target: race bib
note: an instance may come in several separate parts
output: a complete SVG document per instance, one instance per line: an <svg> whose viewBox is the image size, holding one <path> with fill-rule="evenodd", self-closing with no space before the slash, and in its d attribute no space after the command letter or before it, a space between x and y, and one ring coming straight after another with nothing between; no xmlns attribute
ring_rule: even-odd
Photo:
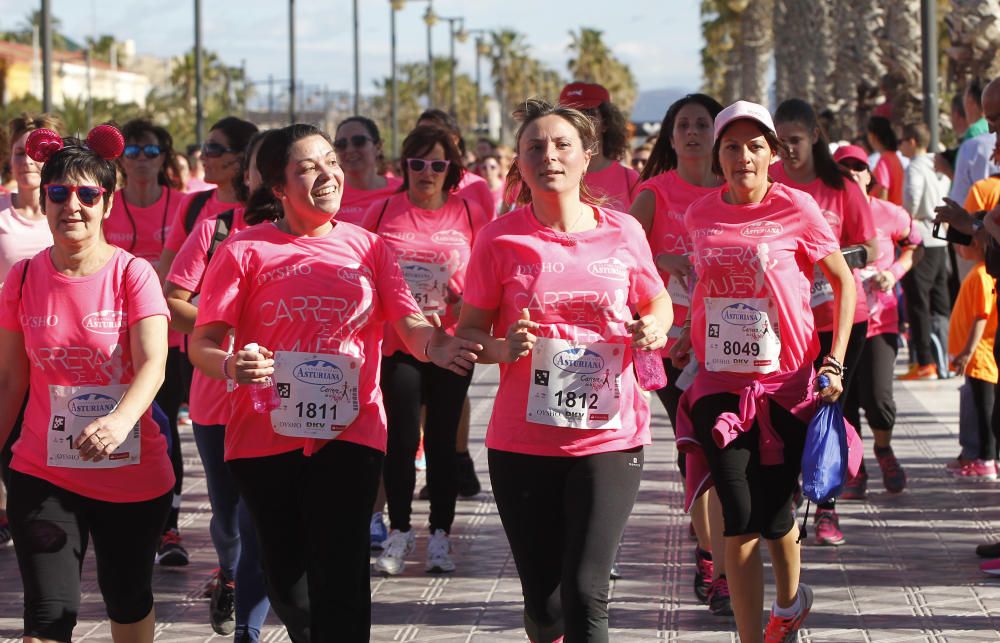
<svg viewBox="0 0 1000 643"><path fill-rule="evenodd" d="M620 416L622 359L626 344L598 343L578 345L567 340L539 338L533 349L531 358L532 378L529 391L526 421L558 427L595 430L612 430L621 428Z"/></svg>
<svg viewBox="0 0 1000 643"><path fill-rule="evenodd" d="M444 264L400 260L399 264L404 278L407 283L414 298L424 314L429 315L433 313L444 315L447 307L448 285L452 276L452 270Z"/></svg>
<svg viewBox="0 0 1000 643"><path fill-rule="evenodd" d="M51 411L47 434L47 466L80 469L105 469L140 464L140 423L136 424L122 443L107 457L99 461L83 460L78 450L73 447L74 441L85 428L96 419L106 416L115 410L129 385L120 384L104 386L67 386L49 385Z"/></svg>
<svg viewBox="0 0 1000 643"><path fill-rule="evenodd" d="M816 308L834 300L834 294L832 286L828 281L818 266L815 270L813 282L810 294L810 308Z"/></svg>
<svg viewBox="0 0 1000 643"><path fill-rule="evenodd" d="M284 351L276 351L273 378L282 405L270 413L272 427L276 433L291 437L326 439L333 439L355 420L359 412L358 391L359 373L361 364L359 358L337 355Z"/></svg>
<svg viewBox="0 0 1000 643"><path fill-rule="evenodd" d="M781 345L777 327L773 325L769 314L770 300L766 298L737 299L733 298L705 298L706 318L705 367L707 371L723 371L747 373L769 373L778 370Z"/></svg>

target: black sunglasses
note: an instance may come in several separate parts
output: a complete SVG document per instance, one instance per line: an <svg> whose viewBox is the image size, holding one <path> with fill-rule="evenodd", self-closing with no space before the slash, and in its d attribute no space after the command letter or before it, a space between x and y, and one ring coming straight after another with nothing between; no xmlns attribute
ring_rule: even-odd
<svg viewBox="0 0 1000 643"><path fill-rule="evenodd" d="M204 157L211 158L217 158L226 153L236 153L238 152L219 143L211 142L205 142L202 147L202 153Z"/></svg>
<svg viewBox="0 0 1000 643"><path fill-rule="evenodd" d="M162 151L159 145L151 144L142 146L136 145L128 145L124 147L123 156L126 158L132 160L139 158L141 152L148 159L153 159L158 157L161 155Z"/></svg>
<svg viewBox="0 0 1000 643"><path fill-rule="evenodd" d="M353 135L353 136L334 139L333 144L334 149L341 151L346 150L348 146L348 143L355 148L363 148L369 141L373 143L376 141L370 137L363 135Z"/></svg>

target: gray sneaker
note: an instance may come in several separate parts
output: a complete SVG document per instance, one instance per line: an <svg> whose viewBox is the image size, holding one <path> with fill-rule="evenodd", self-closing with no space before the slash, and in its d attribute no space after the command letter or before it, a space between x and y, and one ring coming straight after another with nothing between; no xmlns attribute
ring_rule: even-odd
<svg viewBox="0 0 1000 643"><path fill-rule="evenodd" d="M455 566L450 555L450 542L448 533L441 529L438 529L433 532L428 542L427 551L427 560L425 569L429 573L449 573L455 571Z"/></svg>
<svg viewBox="0 0 1000 643"><path fill-rule="evenodd" d="M413 551L415 544L415 536L412 529L406 532L393 529L383 543L383 553L379 556L374 565L376 570L385 575L391 576L401 574L405 567L405 557Z"/></svg>

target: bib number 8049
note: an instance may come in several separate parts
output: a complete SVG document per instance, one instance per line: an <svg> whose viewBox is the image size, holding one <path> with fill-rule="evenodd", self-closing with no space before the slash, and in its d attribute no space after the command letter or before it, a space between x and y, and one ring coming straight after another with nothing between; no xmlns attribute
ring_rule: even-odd
<svg viewBox="0 0 1000 643"><path fill-rule="evenodd" d="M578 393L572 392L556 391L555 396L557 405L569 408L574 408L578 406L582 409L596 408L599 399L597 393Z"/></svg>
<svg viewBox="0 0 1000 643"><path fill-rule="evenodd" d="M726 355L734 355L738 356L743 355L756 357L760 355L760 345L755 342L723 341L723 353Z"/></svg>

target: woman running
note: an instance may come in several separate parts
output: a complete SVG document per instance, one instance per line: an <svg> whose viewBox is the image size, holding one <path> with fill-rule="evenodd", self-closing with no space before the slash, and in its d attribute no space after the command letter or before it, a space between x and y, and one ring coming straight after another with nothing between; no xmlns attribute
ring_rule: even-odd
<svg viewBox="0 0 1000 643"><path fill-rule="evenodd" d="M388 439L384 474L391 529L374 569L391 576L403 572L406 556L414 549L415 535L410 523L415 483L415 457L420 440L421 407L427 408L423 435L430 500L430 521L425 570L434 574L454 571L449 538L457 499L456 436L472 373L461 376L412 356L392 329L387 327L383 347L381 388L386 400ZM362 226L383 237L396 256L407 284L425 316L438 315L445 330L453 333L460 309L466 269L474 238L491 218L475 203L454 194L462 172L460 153L447 130L423 125L409 134L402 144L403 182L400 193L372 205Z"/></svg>
<svg viewBox="0 0 1000 643"><path fill-rule="evenodd" d="M220 566L213 581L210 602L210 622L215 632L224 635L235 634L236 643L257 642L269 608L260 560L257 538L248 512L224 460L224 438L230 407L225 383L194 370L189 403L194 438L204 470L211 509L210 534ZM206 268L223 239L248 227L244 217L245 210L242 204L234 210L207 218L198 223L175 258L163 290L171 313L171 328L186 335L193 331L197 313L197 296L200 291ZM246 203L250 193L260 187L260 176L254 157L266 132L257 132L247 145L236 193L240 203Z"/></svg>
<svg viewBox="0 0 1000 643"><path fill-rule="evenodd" d="M522 585L525 627L531 641L608 641L608 578L616 550L637 494L643 463L643 447L650 442L648 404L639 392L632 364L632 351L656 351L664 347L672 310L641 227L629 215L595 206L583 185L584 174L598 143L593 123L582 112L529 98L519 114L523 121L516 135L517 161L511 172L511 190L518 190L519 208L486 226L477 238L469 264L458 334L483 344L480 362L501 364L500 383L486 439L493 491ZM639 311L640 319L633 321L632 307Z"/></svg>
<svg viewBox="0 0 1000 643"><path fill-rule="evenodd" d="M5 366L0 377L0 441L5 441L30 382L30 393L21 434L13 448L8 509L24 591L24 633L27 640L71 641L79 610L81 570L88 546L93 540L99 584L115 642L152 642L154 631L152 575L156 547L169 509L174 479L163 435L152 417L151 404L164 375L168 313L156 275L149 263L107 243L102 230L116 186L115 159L124 145L119 131L105 124L93 130L85 143L40 128L27 138L27 151L42 166L40 183L43 194L41 204L53 235L53 246L14 266L0 296L0 358Z"/></svg>
<svg viewBox="0 0 1000 643"><path fill-rule="evenodd" d="M895 286L912 266L915 249L922 241L918 227L912 224L909 212L885 200L868 197L878 241L878 257L873 265L859 272L863 280L863 294L867 300L868 316L867 336L857 367L866 376L845 392L845 417L860 431L860 409L864 409L866 418L874 437L874 452L883 474L884 488L891 493L899 493L905 488L906 477L893 452L891 439L896 413L893 391L894 368L898 351L899 318ZM864 150L854 145L840 147L832 158L847 170L865 194L873 180ZM848 481L841 496L845 499L863 499L866 494L868 476L863 463L857 475Z"/></svg>
<svg viewBox="0 0 1000 643"><path fill-rule="evenodd" d="M268 133L256 154L262 185L251 195L244 218L251 226L219 247L204 277L196 325L191 340L191 357L198 368L213 379L236 380L225 437L225 459L256 526L272 606L295 641L364 641L370 634L369 523L386 443L385 417L378 385L383 328L389 321L411 354L463 376L471 368L478 345L453 338L429 324L411 295L391 250L380 238L356 226L336 223L344 179L330 137L311 125L294 125ZM229 332L236 336L232 345L243 350L230 351Z"/></svg>
<svg viewBox="0 0 1000 643"><path fill-rule="evenodd" d="M848 172L833 160L828 141L811 106L801 99L789 99L780 104L774 116L777 135L790 152L770 169L770 176L776 181L808 193L815 199L828 223L840 240L842 251L854 271L855 289L858 294L844 363L843 388L848 395L865 344L869 314L859 270L878 258L878 240L868 200ZM820 351L814 367L820 369L822 357L830 352L834 334L834 307L833 288L818 268L814 278L810 304L820 342ZM834 499L819 504L815 513L815 540L817 544L837 546L844 543Z"/></svg>
<svg viewBox="0 0 1000 643"><path fill-rule="evenodd" d="M337 220L360 225L371 204L387 197L396 191L401 183L398 178L379 175L378 169L383 150L383 144L378 127L371 119L361 116L352 116L339 123L334 140L334 147L337 152L345 177L344 192L340 210L337 215Z"/></svg>
<svg viewBox="0 0 1000 643"><path fill-rule="evenodd" d="M671 298L674 323L663 353L668 385L656 391L670 418L672 427L676 427L678 402L682 393L677 384L682 372L670 359L667 352L681 332L683 323L687 317L693 268L690 259L692 242L684 224L684 214L691 203L718 188L722 181L712 170L712 148L713 120L723 108L717 101L703 94L690 94L673 103L667 111L660 128L661 133L651 151L631 212L642 224L647 233L654 258ZM712 612L718 615L732 614L725 570L721 507L713 490L698 497L691 509L692 524L697 539L694 589L699 601L708 603ZM683 453L678 453L677 461L682 477L686 474Z"/></svg>
<svg viewBox="0 0 1000 643"><path fill-rule="evenodd" d="M822 400L835 401L842 392L843 362L855 306L854 277L843 258L837 240L814 200L804 193L769 181L768 170L777 153L787 158L788 151L776 136L770 114L762 106L740 100L719 113L714 124L713 168L727 180L722 188L692 203L684 217L692 242L696 277L689 324L670 353L676 363L685 363L690 345L701 367L681 401L677 430L679 447L687 450L687 504L714 483L723 509L727 577L740 640L746 643L762 642L763 573L759 541L767 542L777 590L766 632L766 642L792 641L812 605L812 590L799 582L800 552L792 499L796 491L807 424L815 409L813 360L819 350L808 297L816 263L834 290L834 340L819 372L829 377L829 385L819 391Z"/></svg>

